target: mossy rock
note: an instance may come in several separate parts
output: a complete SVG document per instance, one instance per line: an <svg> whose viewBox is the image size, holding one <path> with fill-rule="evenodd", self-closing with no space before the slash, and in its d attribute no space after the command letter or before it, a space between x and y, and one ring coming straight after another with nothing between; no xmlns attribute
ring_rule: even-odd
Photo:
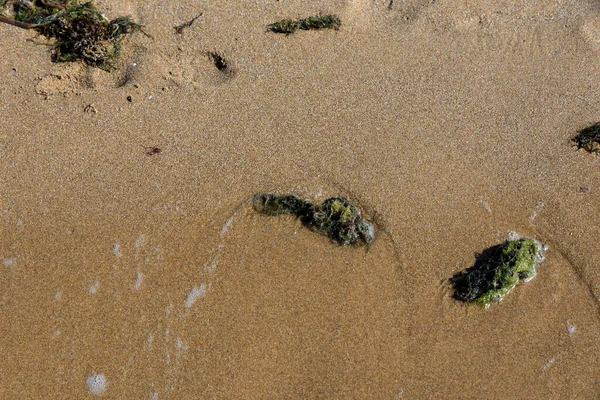
<svg viewBox="0 0 600 400"><path fill-rule="evenodd" d="M487 307L498 302L516 286L520 281L527 282L535 277L537 264L543 260L542 254L544 247L541 243L533 239L507 239L504 243L490 247L478 256L474 266L457 274L450 279L455 291L453 296L459 300L478 304Z"/></svg>
<svg viewBox="0 0 600 400"><path fill-rule="evenodd" d="M320 204L315 204L310 200L293 195L282 195L266 193L259 193L253 197L253 208L262 214L273 215L292 214L299 218L304 225L312 230L329 236L332 241L343 246L354 244L370 244L374 239L374 227L370 222L363 218L357 208L346 197L336 197L328 198Z"/></svg>
<svg viewBox="0 0 600 400"><path fill-rule="evenodd" d="M576 136L571 140L578 149L584 148L583 149L591 153L600 154L600 122L597 122L583 129L579 130Z"/></svg>
<svg viewBox="0 0 600 400"><path fill-rule="evenodd" d="M13 3L13 22L4 17L2 21L27 29L32 29L49 39L54 40L52 59L56 62L76 61L80 60L89 65L110 71L116 68L116 63L120 55L122 39L128 34L141 29L140 25L135 23L128 17L119 17L110 21L89 2L81 3L71 0L41 0L31 1L19 0Z"/></svg>

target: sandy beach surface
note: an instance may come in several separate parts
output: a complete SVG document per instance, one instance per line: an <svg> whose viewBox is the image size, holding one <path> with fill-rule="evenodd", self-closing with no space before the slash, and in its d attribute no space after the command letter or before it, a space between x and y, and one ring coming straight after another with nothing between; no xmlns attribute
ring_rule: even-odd
<svg viewBox="0 0 600 400"><path fill-rule="evenodd" d="M595 1L414 0L218 1L99 0L94 3L110 18L129 14L151 37L136 33L125 40L119 70L109 73L77 63L52 64L47 46L33 32L2 24L0 48L0 205L0 399L78 399L92 397L135 399L595 399L600 398L600 157L575 148L569 142L578 130L600 119L600 4ZM477 253L504 240L510 231L540 240L549 247L533 281L517 286L503 301L487 309L453 300L448 278L473 264ZM257 214L245 201L258 192L294 193L317 200L348 195L376 225L378 237L371 247L339 247L290 216L270 217ZM321 12L340 16L341 29L278 35L266 30L267 25L281 19L306 17ZM208 52L216 52L228 62L227 70L218 70ZM178 34L173 28L202 12L201 18Z"/></svg>

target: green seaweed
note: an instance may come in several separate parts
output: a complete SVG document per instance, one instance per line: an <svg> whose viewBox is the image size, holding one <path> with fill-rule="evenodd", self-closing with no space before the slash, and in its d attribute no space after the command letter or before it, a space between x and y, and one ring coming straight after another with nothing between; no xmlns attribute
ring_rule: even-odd
<svg viewBox="0 0 600 400"><path fill-rule="evenodd" d="M451 282L454 288L454 298L466 302L471 302L487 307L494 303L498 302L521 281L526 282L536 276L536 265L543 260L542 251L544 245L533 239L517 239L515 240L507 240L501 244L490 247L477 257L474 266L453 276Z"/></svg>
<svg viewBox="0 0 600 400"><path fill-rule="evenodd" d="M595 153L600 154L600 121L578 131L576 136L572 140L572 141L578 150L582 148L591 153Z"/></svg>
<svg viewBox="0 0 600 400"><path fill-rule="evenodd" d="M291 214L299 218L302 223L311 230L325 234L334 242L343 246L354 244L370 244L374 239L374 229L372 224L361 216L357 208L346 197L334 197L326 199L320 204L316 204L309 200L293 195L282 195L266 193L259 193L253 197L252 203L255 210L266 215L276 215Z"/></svg>
<svg viewBox="0 0 600 400"><path fill-rule="evenodd" d="M19 0L13 3L13 20L3 16L0 21L26 29L32 29L54 42L53 46L52 61L57 62L64 62L81 60L87 64L108 71L114 70L121 51L121 42L126 35L141 29L140 25L134 22L128 17L122 16L109 21L103 14L99 12L91 2L80 3L72 0L53 1L45 0L28 1Z"/></svg>
<svg viewBox="0 0 600 400"><path fill-rule="evenodd" d="M298 29L294 21L290 19L285 19L280 21L279 21L269 25L269 30L275 33L278 33L289 34L293 33Z"/></svg>
<svg viewBox="0 0 600 400"><path fill-rule="evenodd" d="M319 14L295 21L290 19L285 19L268 25L269 30L275 33L282 33L288 35L300 30L310 30L333 29L338 30L341 25L341 20L335 15L328 14L324 15Z"/></svg>
<svg viewBox="0 0 600 400"><path fill-rule="evenodd" d="M35 3L22 1L17 1L13 6L14 16L15 20L32 24L42 24L46 18L58 12L68 4L65 3L53 4L46 6L40 1L36 1Z"/></svg>

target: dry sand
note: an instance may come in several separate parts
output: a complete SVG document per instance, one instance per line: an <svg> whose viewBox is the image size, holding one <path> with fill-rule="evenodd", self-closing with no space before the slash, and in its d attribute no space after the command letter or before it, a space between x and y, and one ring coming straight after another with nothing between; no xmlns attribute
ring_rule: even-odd
<svg viewBox="0 0 600 400"><path fill-rule="evenodd" d="M80 399L100 392L105 398L202 399L333 398L412 399L594 399L600 397L600 212L600 159L568 144L575 131L600 118L600 9L596 1L398 0L306 1L294 0L218 1L98 0L96 5L110 17L130 14L153 38L138 34L127 39L120 71L110 74L75 64L52 64L47 49L30 41L35 35L8 25L0 26L1 209L0 274L0 399ZM452 299L445 280L474 262L474 254L503 240L510 231L539 239L550 247L534 281L521 285L491 309L466 306ZM238 204L260 191L292 192L319 199L332 195L349 195L385 230L371 248L342 248L307 230L291 217L265 218ZM286 17L302 17L319 12L339 14L343 24L339 31L301 32L287 37L266 32L265 25ZM205 54L216 50L232 64L230 72L219 72ZM202 11L204 15L180 35L172 29ZM152 146L162 150L159 154L145 155Z"/></svg>

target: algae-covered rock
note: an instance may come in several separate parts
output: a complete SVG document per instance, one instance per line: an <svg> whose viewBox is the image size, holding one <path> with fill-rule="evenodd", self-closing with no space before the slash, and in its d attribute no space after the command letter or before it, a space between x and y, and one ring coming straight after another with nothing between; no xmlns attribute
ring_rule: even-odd
<svg viewBox="0 0 600 400"><path fill-rule="evenodd" d="M454 290L454 297L460 301L471 302L488 307L492 304L498 302L521 281L526 282L536 276L536 265L544 259L542 254L544 247L539 241L532 239L508 239L503 243L489 248L477 257L475 265L468 269L455 275L451 280Z"/></svg>
<svg viewBox="0 0 600 400"><path fill-rule="evenodd" d="M578 131L577 135L571 140L578 149L582 148L591 153L600 153L600 121Z"/></svg>
<svg viewBox="0 0 600 400"><path fill-rule="evenodd" d="M116 62L120 56L121 42L124 36L142 28L128 17L119 17L110 21L89 2L80 3L75 0L37 0L33 1L25 0L18 0L13 2L13 19L1 15L0 21L26 29L32 29L49 39L54 40L52 59L56 62L72 61L81 60L90 65L109 71L115 69Z"/></svg>
<svg viewBox="0 0 600 400"><path fill-rule="evenodd" d="M303 224L313 230L327 235L335 242L343 246L362 243L369 244L374 240L374 228L372 224L363 218L357 208L346 197L330 197L320 204L315 204L310 200L293 195L283 195L264 193L259 193L253 197L253 208L262 214L271 215L292 214L299 218Z"/></svg>

